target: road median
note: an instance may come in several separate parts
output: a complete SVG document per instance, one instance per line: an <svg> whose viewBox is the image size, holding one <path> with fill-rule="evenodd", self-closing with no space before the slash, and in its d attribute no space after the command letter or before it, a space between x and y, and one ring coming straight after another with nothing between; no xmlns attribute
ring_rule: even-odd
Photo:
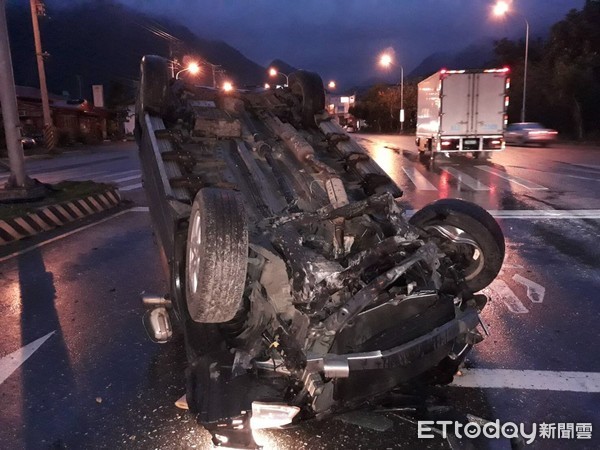
<svg viewBox="0 0 600 450"><path fill-rule="evenodd" d="M50 195L44 199L36 202L4 204L0 207L0 245L4 245L54 229L104 211L117 207L121 201L120 194L114 185L90 182L76 182L70 181L60 183L51 187Z"/></svg>

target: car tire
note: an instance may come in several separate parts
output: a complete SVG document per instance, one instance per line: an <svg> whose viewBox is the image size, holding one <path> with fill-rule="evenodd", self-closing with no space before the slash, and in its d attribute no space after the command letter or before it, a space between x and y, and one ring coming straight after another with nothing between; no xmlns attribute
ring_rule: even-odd
<svg viewBox="0 0 600 450"><path fill-rule="evenodd" d="M316 73L300 70L289 75L289 87L291 91L298 99L300 103L300 114L302 123L305 127L312 128L316 127L315 114L319 113L325 109L325 93L321 77Z"/></svg>
<svg viewBox="0 0 600 450"><path fill-rule="evenodd" d="M476 292L486 287L496 278L503 264L505 253L505 243L503 234L497 222L486 210L475 204L457 199L442 199L427 205L412 216L409 221L413 225L421 229L426 233L439 235L441 240L440 247L454 263L462 267L466 286L470 292ZM441 235L433 226L447 225L451 230L460 229L476 246L464 243L457 243Z"/></svg>
<svg viewBox="0 0 600 450"><path fill-rule="evenodd" d="M142 58L140 69L139 96L138 94L140 112L147 112L161 117L165 115L169 105L170 83L169 61L162 57L154 55L147 55Z"/></svg>
<svg viewBox="0 0 600 450"><path fill-rule="evenodd" d="M235 191L211 188L203 188L197 194L193 203L189 222L186 257L186 299L189 315L193 321L201 323L222 323L231 320L242 305L246 276L248 256L248 232L247 219L241 195Z"/></svg>

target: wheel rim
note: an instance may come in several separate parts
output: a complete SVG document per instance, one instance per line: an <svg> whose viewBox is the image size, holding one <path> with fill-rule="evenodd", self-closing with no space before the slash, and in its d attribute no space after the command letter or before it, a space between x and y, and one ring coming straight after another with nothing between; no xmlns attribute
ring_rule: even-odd
<svg viewBox="0 0 600 450"><path fill-rule="evenodd" d="M188 244L188 288L190 293L194 294L198 291L199 285L199 281L198 277L200 265L200 256L199 251L202 240L201 223L200 213L196 212L191 223L191 232Z"/></svg>
<svg viewBox="0 0 600 450"><path fill-rule="evenodd" d="M431 225L425 228L429 231L434 231L444 239L446 243L442 246L444 250L462 259L463 258L468 261L467 267L464 268L466 282L472 280L481 273L485 265L485 259L484 254L479 245L472 236L463 230L457 227L449 225Z"/></svg>

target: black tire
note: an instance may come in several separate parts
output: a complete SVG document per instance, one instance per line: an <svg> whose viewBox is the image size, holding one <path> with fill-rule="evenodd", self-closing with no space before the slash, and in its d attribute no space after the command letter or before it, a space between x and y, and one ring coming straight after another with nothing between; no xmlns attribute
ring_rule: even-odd
<svg viewBox="0 0 600 450"><path fill-rule="evenodd" d="M168 60L159 56L153 55L147 55L142 58L140 69L140 83L138 95L138 101L141 112L147 112L154 115L165 116L169 104L170 84L170 73Z"/></svg>
<svg viewBox="0 0 600 450"><path fill-rule="evenodd" d="M314 116L325 109L325 93L321 77L315 73L302 70L291 73L288 78L289 82L289 87L291 91L300 101L300 114L303 125L309 128L315 128L316 124Z"/></svg>
<svg viewBox="0 0 600 450"><path fill-rule="evenodd" d="M204 188L198 192L193 202L188 231L186 258L186 298L189 315L197 323L221 323L231 320L242 305L246 278L248 251L248 234L247 219L241 195L235 191L211 188Z"/></svg>
<svg viewBox="0 0 600 450"><path fill-rule="evenodd" d="M442 199L427 205L412 216L409 222L427 232L434 225L447 225L462 229L479 247L479 257L484 259L477 259L474 249L467 244L456 244L447 239L445 249L451 259L463 266L466 285L471 292L477 292L489 285L497 276L502 266L505 253L505 243L503 234L497 222L486 210L475 204L457 199ZM471 248L471 260L465 260L465 251L468 257L468 248Z"/></svg>

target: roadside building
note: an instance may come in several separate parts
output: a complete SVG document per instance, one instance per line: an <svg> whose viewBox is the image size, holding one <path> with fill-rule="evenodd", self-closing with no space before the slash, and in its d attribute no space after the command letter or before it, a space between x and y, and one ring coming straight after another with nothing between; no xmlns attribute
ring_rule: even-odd
<svg viewBox="0 0 600 450"><path fill-rule="evenodd" d="M121 117L118 111L114 111L101 107L96 107L86 100L71 100L59 95L49 94L50 108L53 122L59 133L59 145L69 145L77 142L88 143L96 143L109 138L121 138L124 133ZM44 127L40 89L32 87L16 86L18 112L22 129L22 134L41 141ZM4 139L1 139L0 145L5 146Z"/></svg>

